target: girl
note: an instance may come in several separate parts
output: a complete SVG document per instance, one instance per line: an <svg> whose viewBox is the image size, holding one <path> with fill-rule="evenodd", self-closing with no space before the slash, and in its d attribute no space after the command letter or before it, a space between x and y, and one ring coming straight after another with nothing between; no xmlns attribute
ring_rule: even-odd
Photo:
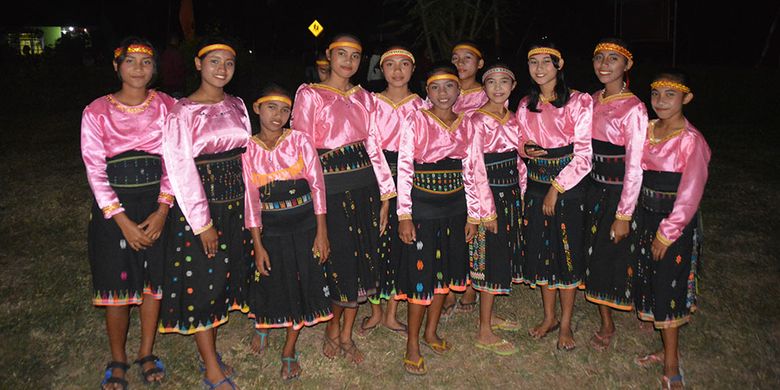
<svg viewBox="0 0 780 390"><path fill-rule="evenodd" d="M316 67L317 75L319 82L325 82L329 76L330 72L330 63L325 54L320 52L317 57L315 63Z"/></svg>
<svg viewBox="0 0 780 390"><path fill-rule="evenodd" d="M333 246L331 255L325 265L334 318L327 326L323 343L323 354L331 359L341 352L351 361L359 365L365 357L352 340L352 329L357 312L358 303L363 302L378 291L379 283L378 252L380 235L385 229L390 198L395 197L395 188L390 170L380 148L377 134L370 130L370 114L373 104L371 95L360 87L351 85L350 79L357 71L361 58L362 48L358 39L349 34L339 34L332 40L327 53L332 69L326 83L303 85L298 89L293 110L293 127L308 134L318 151L325 178L327 197L327 230Z"/></svg>
<svg viewBox="0 0 780 390"><path fill-rule="evenodd" d="M624 240L629 234L629 226L639 194L641 183L641 156L647 124L647 112L644 104L628 90L624 77L633 64L633 57L624 41L614 38L600 40L594 51L593 66L597 77L604 85L603 89L593 94L593 125L592 129L593 163L586 203L589 224L587 229L588 247L585 296L587 300L598 305L601 321L601 328L593 334L590 343L595 350L604 351L610 346L615 330L611 310L633 310L633 277L636 267L630 260L633 256L631 240Z"/></svg>
<svg viewBox="0 0 780 390"><path fill-rule="evenodd" d="M690 315L696 308L697 265L701 251L701 233L697 217L698 210L708 175L708 168L711 152L703 136L684 116L682 107L693 99L687 76L681 71L672 69L656 76L651 86L651 105L659 119L649 122L641 165L643 172L642 186L636 222L638 226L636 240L639 262L637 272L638 293L635 300L640 320L653 321L655 329L660 329L663 343L662 359L658 359L660 353L651 354L638 359L638 364L662 360L664 365L662 388L683 388L684 384L678 354L679 328L690 321Z"/></svg>
<svg viewBox="0 0 780 390"><path fill-rule="evenodd" d="M456 112L469 112L477 109L487 103L488 99L481 85L477 80L477 72L484 67L484 61L482 52L474 41L464 40L459 42L453 47L451 61L457 69L461 85L460 96L452 109ZM473 310L475 305L471 304L468 311Z"/></svg>
<svg viewBox="0 0 780 390"><path fill-rule="evenodd" d="M381 140L382 149L394 177L396 173L401 124L411 113L420 109L423 105L422 98L410 91L408 85L415 68L415 58L409 50L402 46L392 46L380 56L380 65L388 87L382 92L373 94L374 100L374 107L372 123L376 128ZM398 301L390 298L395 297L395 280L399 262L401 243L397 231L398 221L395 213L389 213L389 223L381 245L380 264L380 286L379 295L372 300L372 317L364 317L359 328L364 333L374 328L381 322L385 328L406 336L407 326L396 319ZM387 308L383 315L379 299L388 299ZM390 199L390 207L393 211L397 207L395 199Z"/></svg>
<svg viewBox="0 0 780 390"><path fill-rule="evenodd" d="M471 115L469 123L483 140L482 147L488 180L492 195L479 203L493 203L499 214L490 216L484 221L470 247L470 276L473 288L480 293L480 321L475 346L504 356L516 353L518 349L511 343L495 335L493 329L519 331L518 323L496 317L493 311L494 295L509 294L512 281L520 282L520 267L521 239L520 228L522 216L521 198L525 185L526 168L519 156L520 135L517 118L504 106L516 84L514 73L504 64L495 64L486 69L482 78L484 89L489 101ZM487 228L493 234L484 234Z"/></svg>
<svg viewBox="0 0 780 390"><path fill-rule="evenodd" d="M564 80L563 68L564 59L552 43L543 42L532 46L527 56L529 73L533 82L529 94L521 100L516 113L525 145L523 153L530 157L527 162L528 184L525 200L523 243L525 252L522 280L534 287L541 286L544 314L543 322L528 331L535 340L560 327L557 349L569 351L576 347L571 327L571 318L577 289L581 282L584 270L584 204L585 188L582 180L591 169L592 148L591 143L592 100L590 95L569 89ZM560 293L561 309L561 321L556 320L556 293Z"/></svg>
<svg viewBox="0 0 780 390"><path fill-rule="evenodd" d="M484 173L484 166L475 170L475 165L482 164L481 139L475 138L471 129L463 123L463 114L457 114L451 109L458 95L459 87L456 71L449 65L435 67L428 75L426 89L433 108L415 112L406 121L401 133L398 162L398 180L399 196L397 208L400 238L406 244L402 248L396 299L408 300L408 330L404 369L411 374L422 375L427 372L419 346L419 334L423 316L427 309L428 315L422 343L438 354L443 354L450 350L450 345L436 333L445 296L450 289L464 291L468 283L466 242L472 239L482 218L482 209L488 215L495 215L492 204L480 205L476 183L482 183L482 194L488 194L487 178L478 176L478 172Z"/></svg>
<svg viewBox="0 0 780 390"><path fill-rule="evenodd" d="M128 36L114 52L114 68L121 83L120 91L95 99L83 112L81 130L81 149L89 183L95 198L90 216L88 235L88 250L93 282L93 305L106 307L106 326L112 358L101 384L104 389L124 389L129 385L124 375L129 368L125 349L127 338L130 305L140 305L141 340L136 363L141 365L143 382L161 382L165 374L163 362L152 353L161 296L164 241L159 239L173 200L171 188L160 157L161 122L175 103L172 97L148 88L156 74L156 52L147 40Z"/></svg>
<svg viewBox="0 0 780 390"><path fill-rule="evenodd" d="M295 345L301 328L330 320L332 315L321 263L327 259L330 250L327 235L324 181L317 153L305 134L282 128L290 118L291 102L289 94L278 86L270 86L263 91L260 98L253 104L253 109L260 119L260 132L252 138L242 159L244 182L246 187L245 226L251 231L256 268L255 276L249 290L250 317L255 319L258 341L262 345L269 329L287 327L287 337L282 353L282 379L297 378L301 372Z"/></svg>
<svg viewBox="0 0 780 390"><path fill-rule="evenodd" d="M244 190L240 156L244 151L251 133L251 127L243 100L224 93L224 87L233 77L236 61L236 50L223 39L211 38L198 45L195 66L201 77L201 84L194 93L178 102L167 119L163 131L163 154L177 201L173 210L164 281L160 328L163 333L193 334L205 367L204 384L211 389L236 388L231 378L232 369L222 361L216 350L217 327L228 321L228 310L249 311L245 303L246 275L249 268L249 238L243 222Z"/></svg>

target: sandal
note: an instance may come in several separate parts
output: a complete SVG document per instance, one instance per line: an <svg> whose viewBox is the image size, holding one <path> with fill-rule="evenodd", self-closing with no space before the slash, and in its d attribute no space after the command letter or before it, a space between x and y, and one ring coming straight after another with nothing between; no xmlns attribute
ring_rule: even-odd
<svg viewBox="0 0 780 390"><path fill-rule="evenodd" d="M262 354L269 345L267 340L269 335L269 331L262 331L258 329L254 329L256 334L260 339L259 346L256 350L250 342L250 348L252 352L258 355Z"/></svg>
<svg viewBox="0 0 780 390"><path fill-rule="evenodd" d="M299 364L298 367L298 372L293 374L292 373L291 364L299 362L300 353L296 353L294 357L284 357L283 355L281 359L284 366L283 365L282 371L283 369L282 378L284 380L289 380L299 378L302 370ZM286 367L286 373L284 372Z"/></svg>
<svg viewBox="0 0 780 390"><path fill-rule="evenodd" d="M664 359L663 352L659 353L653 353L645 355L634 357L634 363L639 366L645 368L650 367L654 365L664 365Z"/></svg>
<svg viewBox="0 0 780 390"><path fill-rule="evenodd" d="M154 355L151 354L134 361L134 364L137 364L142 371L141 374L142 379L145 384L161 383L164 378L166 373L165 368L161 359ZM150 362L154 362L155 366L147 370L143 370L143 365ZM150 380L149 377L153 375L160 373L164 375L158 380Z"/></svg>
<svg viewBox="0 0 780 390"><path fill-rule="evenodd" d="M208 390L214 390L224 384L229 384L232 390L236 390L237 388L235 384L230 377L226 376L225 377L225 378L215 383L211 383L207 378L204 378L203 381L204 384Z"/></svg>
<svg viewBox="0 0 780 390"><path fill-rule="evenodd" d="M543 338L548 334L560 328L560 321L557 322L552 326L542 333L537 333L534 329L534 328L528 330L529 335L535 340L539 340Z"/></svg>
<svg viewBox="0 0 780 390"><path fill-rule="evenodd" d="M457 305L456 310L459 313L470 313L474 311L478 302L475 298L474 302L467 303L463 303L460 297L457 301Z"/></svg>
<svg viewBox="0 0 780 390"><path fill-rule="evenodd" d="M596 331L593 335L590 341L590 346L594 349L600 352L604 352L610 347L612 340L616 333L617 332L613 332L603 336Z"/></svg>
<svg viewBox="0 0 780 390"><path fill-rule="evenodd" d="M681 389L685 387L685 384L683 375L681 373L671 377L663 376L661 380L661 390Z"/></svg>
<svg viewBox="0 0 780 390"><path fill-rule="evenodd" d="M435 342L431 343L427 342L424 338L420 340L420 344L424 345L433 351L436 355L443 355L451 349L451 347L444 338L439 344Z"/></svg>
<svg viewBox="0 0 780 390"><path fill-rule="evenodd" d="M329 338L326 333L324 334L323 341L322 353L327 359L332 360L337 356L341 348L338 343L338 337L334 339ZM328 347L335 352L329 355L326 351Z"/></svg>
<svg viewBox="0 0 780 390"><path fill-rule="evenodd" d="M475 347L492 352L500 356L509 356L514 354L518 352L519 350L515 345L508 341L504 339L499 341L491 344L483 344L479 342L475 342Z"/></svg>
<svg viewBox="0 0 780 390"><path fill-rule="evenodd" d="M454 315L457 304L457 301L448 306L443 307L440 315L440 319L448 319Z"/></svg>
<svg viewBox="0 0 780 390"><path fill-rule="evenodd" d="M101 382L101 388L105 388L106 385L111 385L118 384L124 389L128 389L128 382L125 378L121 378L113 376L113 369L122 369L125 373L129 370L130 366L124 362L112 361L108 363L105 371L103 380Z"/></svg>
<svg viewBox="0 0 780 390"><path fill-rule="evenodd" d="M357 347L354 341L350 341L349 348L344 349L344 343L340 347L343 353L345 358L347 358L353 363L357 365L361 364L365 359L365 357L361 351ZM358 358L362 358L362 360L358 362Z"/></svg>
<svg viewBox="0 0 780 390"><path fill-rule="evenodd" d="M422 355L417 362L412 361L406 358L403 359L404 368L407 373L413 375L421 376L427 374L428 370L424 363Z"/></svg>
<svg viewBox="0 0 780 390"><path fill-rule="evenodd" d="M217 353L217 359L219 366L223 373L226 377L235 375L236 373L233 367L229 366L223 362L221 353ZM204 373L206 370L204 363L198 356L200 373Z"/></svg>
<svg viewBox="0 0 780 390"><path fill-rule="evenodd" d="M520 325L518 322L512 321L505 319L501 319L500 323L490 325L492 330L500 330L504 331L515 332L520 330Z"/></svg>
<svg viewBox="0 0 780 390"><path fill-rule="evenodd" d="M372 326L368 327L366 327L366 323L372 318L368 316L366 316L362 318L361 323L356 333L360 336L362 337L366 337L372 333L381 322L382 321L380 321Z"/></svg>

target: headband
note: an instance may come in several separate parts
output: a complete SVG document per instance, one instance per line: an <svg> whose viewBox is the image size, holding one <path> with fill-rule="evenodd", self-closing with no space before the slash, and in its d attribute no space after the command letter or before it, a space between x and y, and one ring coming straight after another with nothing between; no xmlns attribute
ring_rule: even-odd
<svg viewBox="0 0 780 390"><path fill-rule="evenodd" d="M481 58L483 57L481 51L476 48L475 46L468 44L458 44L452 49L453 54L456 50L463 49L471 51Z"/></svg>
<svg viewBox="0 0 780 390"><path fill-rule="evenodd" d="M330 63L329 61L325 60L316 60L315 64L322 66L329 65Z"/></svg>
<svg viewBox="0 0 780 390"><path fill-rule="evenodd" d="M488 76L492 75L493 74L502 73L507 74L514 82L516 79L514 74L510 69L503 67L493 67L484 72L482 78L483 85Z"/></svg>
<svg viewBox="0 0 780 390"><path fill-rule="evenodd" d="M204 47L198 51L197 57L200 57L207 53L211 51L218 50L224 50L229 52L235 56L236 55L236 51L230 46L225 44L212 44Z"/></svg>
<svg viewBox="0 0 780 390"><path fill-rule="evenodd" d="M146 45L140 44L130 44L126 50L126 54L133 53L141 53L146 54L150 56L154 56L154 52L152 48ZM121 56L123 50L122 46L114 50L114 57L115 59Z"/></svg>
<svg viewBox="0 0 780 390"><path fill-rule="evenodd" d="M440 80L452 80L457 82L460 83L460 81L458 77L452 74L446 73L442 74L437 74L432 76L428 78L426 82L426 86L431 84L432 82Z"/></svg>
<svg viewBox="0 0 780 390"><path fill-rule="evenodd" d="M546 54L553 55L557 57L562 60L563 60L563 58L560 51L552 48L546 47L539 47L537 48L531 49L528 53L527 58L530 58L529 59L533 56L539 54Z"/></svg>
<svg viewBox="0 0 780 390"><path fill-rule="evenodd" d="M290 98L286 96L280 95L268 95L260 98L255 101L256 102L254 103L259 105L266 102L271 101L277 101L288 104L288 105L292 106L292 102Z"/></svg>
<svg viewBox="0 0 780 390"><path fill-rule="evenodd" d="M690 93L691 91L689 87L681 83L665 80L658 80L651 83L651 89L656 89L660 87L665 87L677 90L683 93Z"/></svg>
<svg viewBox="0 0 780 390"><path fill-rule="evenodd" d="M403 49L391 49L382 54L379 62L381 66L385 59L392 56L400 56L408 58L414 65L415 59L411 52Z"/></svg>
<svg viewBox="0 0 780 390"><path fill-rule="evenodd" d="M633 61L633 56L631 52L623 46L613 43L599 43L595 48L593 54L595 54L600 51L613 51L618 53L626 57L629 61Z"/></svg>
<svg viewBox="0 0 780 390"><path fill-rule="evenodd" d="M359 44L355 42L347 41L337 41L333 42L329 45L328 50L331 50L338 47L347 47L352 48L358 51L362 52L362 46Z"/></svg>

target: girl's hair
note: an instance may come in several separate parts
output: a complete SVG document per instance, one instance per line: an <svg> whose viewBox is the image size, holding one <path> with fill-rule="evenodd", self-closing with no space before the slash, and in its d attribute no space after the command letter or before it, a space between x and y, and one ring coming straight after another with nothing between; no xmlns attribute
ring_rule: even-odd
<svg viewBox="0 0 780 390"><path fill-rule="evenodd" d="M432 76L436 74L444 73L453 75L457 77L458 75L457 69L450 63L444 62L440 62L433 65L428 71L425 76L426 80Z"/></svg>
<svg viewBox="0 0 780 390"><path fill-rule="evenodd" d="M127 56L127 50L129 46L135 44L149 46L153 52L152 60L153 58L153 70L152 77L147 85L147 87L151 86L156 80L158 73L158 69L157 65L159 56L157 51L154 47L148 40L135 36L128 36L122 40L118 48L122 49L120 55L115 58L114 61L116 65L120 66ZM121 83L123 81L118 66L116 73L119 80Z"/></svg>
<svg viewBox="0 0 780 390"><path fill-rule="evenodd" d="M560 68L561 59L554 55L550 54L553 64L557 70L556 79L556 83L554 90L556 96L555 100L550 102L555 108L560 108L567 104L570 98L570 89L566 83L563 71ZM540 99L541 90L538 84L531 77L532 81L529 91L529 100L527 106L530 112L542 112L537 106ZM553 42L543 39L529 46L529 50L536 48L546 47L558 50L557 46Z"/></svg>
<svg viewBox="0 0 780 390"><path fill-rule="evenodd" d="M330 41L329 43L333 43L338 41L342 38L348 38L355 41L357 43L362 46L362 44L359 38L353 34L349 33L339 33L335 35L334 35Z"/></svg>
<svg viewBox="0 0 780 390"><path fill-rule="evenodd" d="M227 45L237 52L235 44L229 39L224 37L218 36L210 36L201 40L199 44L196 46L195 55L201 51L205 47L210 45L219 44ZM201 59L205 58L205 56L211 51L203 53L201 56L197 56Z"/></svg>
<svg viewBox="0 0 780 390"><path fill-rule="evenodd" d="M272 82L263 87L260 92L258 99L266 96L273 95L278 95L287 97L292 100L292 96L287 89L277 84Z"/></svg>
<svg viewBox="0 0 780 390"><path fill-rule="evenodd" d="M688 73L678 68L666 68L655 74L651 81L668 80L676 82L684 85L688 87L692 90L694 89L690 83L690 77Z"/></svg>
<svg viewBox="0 0 780 390"><path fill-rule="evenodd" d="M484 68L483 74L490 70L490 69L497 68L505 68L511 70L513 69L507 64L503 62L495 62Z"/></svg>
<svg viewBox="0 0 780 390"><path fill-rule="evenodd" d="M453 45L453 49L454 48L459 45L466 45L471 46L476 49L482 54L478 56L480 60L485 58L485 53L484 51L476 41L469 39L463 39L458 41Z"/></svg>

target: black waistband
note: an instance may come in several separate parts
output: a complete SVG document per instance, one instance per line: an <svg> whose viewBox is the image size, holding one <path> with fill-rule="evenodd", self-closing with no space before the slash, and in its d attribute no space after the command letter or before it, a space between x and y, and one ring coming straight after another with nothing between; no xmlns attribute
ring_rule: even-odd
<svg viewBox="0 0 780 390"><path fill-rule="evenodd" d="M547 153L544 157L527 159L526 163L528 170L529 183L532 181L546 184L550 184L573 158L573 146L572 144L563 147L546 149Z"/></svg>
<svg viewBox="0 0 780 390"><path fill-rule="evenodd" d="M603 184L616 185L622 185L625 174L625 147L594 139L592 140L593 150L593 167L590 173L590 177L595 181Z"/></svg>
<svg viewBox="0 0 780 390"><path fill-rule="evenodd" d="M160 156L137 150L131 150L106 159L106 172L109 183L116 192L128 192L158 190L162 175L162 161Z"/></svg>
<svg viewBox="0 0 780 390"><path fill-rule="evenodd" d="M660 213L669 213L673 210L678 188L682 175L680 172L670 172L652 171L648 170L643 172L642 190L641 191L639 202L642 207L650 211Z"/></svg>
<svg viewBox="0 0 780 390"><path fill-rule="evenodd" d="M367 187L376 183L376 177L374 173L372 163L368 154L362 141L338 147L334 149L317 149L320 156L320 162L323 170L327 194L333 194L342 193L349 190Z"/></svg>
<svg viewBox="0 0 780 390"><path fill-rule="evenodd" d="M259 188L262 212L262 219L265 235L273 235L284 234L311 229L316 226L311 193L307 180L300 179L298 180L291 180L273 181Z"/></svg>
<svg viewBox="0 0 780 390"><path fill-rule="evenodd" d="M244 186L242 174L241 154L246 150L243 148L238 148L225 152L212 154L202 155L195 159L197 167L206 196L209 202L216 203L224 203L244 198Z"/></svg>
<svg viewBox="0 0 780 390"><path fill-rule="evenodd" d="M231 159L238 156L242 155L246 150L246 148L235 148L227 151L209 154L203 154L199 156L194 159L196 163L203 163L221 160L226 159Z"/></svg>
<svg viewBox="0 0 780 390"><path fill-rule="evenodd" d="M466 213L465 193L463 185L462 168L462 160L447 158L434 163L415 163L414 167L415 171L413 179L412 197L414 217L420 219L434 219Z"/></svg>
<svg viewBox="0 0 780 390"><path fill-rule="evenodd" d="M392 175L392 176L396 177L397 175L397 167L398 153L397 151L383 150L384 155L387 162L390 168Z"/></svg>
<svg viewBox="0 0 780 390"><path fill-rule="evenodd" d="M508 152L496 153L485 153L484 157L488 180L489 185L495 187L504 187L517 185L519 180L517 160L518 156L516 149Z"/></svg>

